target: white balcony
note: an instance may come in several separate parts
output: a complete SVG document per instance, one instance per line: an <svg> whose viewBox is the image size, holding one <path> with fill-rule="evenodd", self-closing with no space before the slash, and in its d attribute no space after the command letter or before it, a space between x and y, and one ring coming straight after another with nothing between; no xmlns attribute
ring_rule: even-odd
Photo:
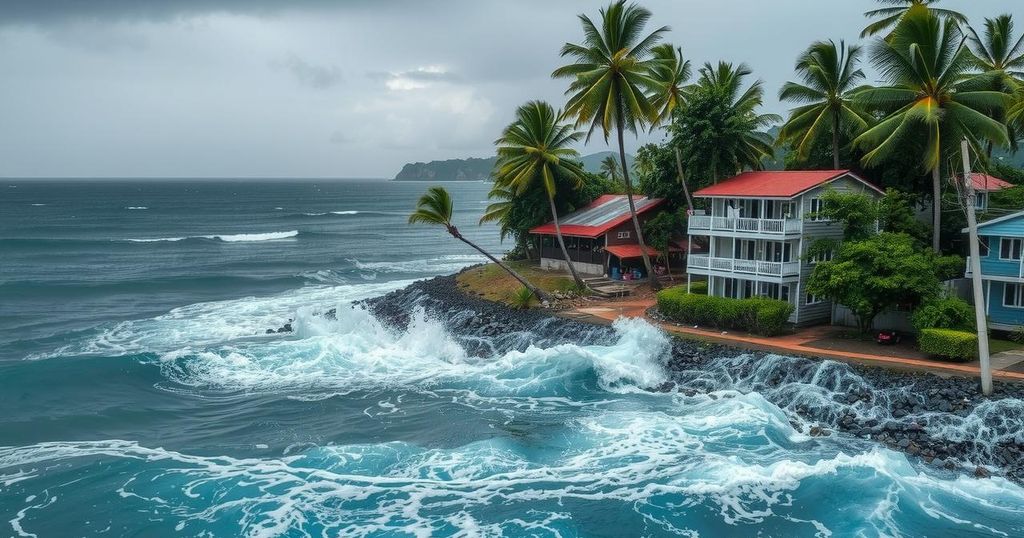
<svg viewBox="0 0 1024 538"><path fill-rule="evenodd" d="M802 221L798 219L764 219L720 217L704 215L694 215L689 217L688 224L689 230L694 231L721 232L760 235L775 235L798 234L802 233Z"/></svg>
<svg viewBox="0 0 1024 538"><path fill-rule="evenodd" d="M779 262L713 257L705 255L689 255L688 260L688 268L697 269L704 269L709 271L771 277L800 276L800 262Z"/></svg>

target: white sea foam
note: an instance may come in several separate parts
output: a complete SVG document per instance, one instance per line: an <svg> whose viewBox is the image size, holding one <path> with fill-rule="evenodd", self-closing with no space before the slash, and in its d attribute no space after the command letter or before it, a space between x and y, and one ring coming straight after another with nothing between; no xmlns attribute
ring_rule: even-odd
<svg viewBox="0 0 1024 538"><path fill-rule="evenodd" d="M42 203L32 203L31 206L38 207L45 206L48 204Z"/></svg>
<svg viewBox="0 0 1024 538"><path fill-rule="evenodd" d="M0 447L0 476L61 466L65 483L32 490L32 480L15 483L19 494L11 509L24 505L16 523L28 533L36 519L63 506L51 496L75 503L76 476L94 476L87 462L114 461L127 475L103 484L111 494L143 505L182 534L196 535L215 525L238 525L235 534L251 536L301 535L317 528L330 535L375 536L384 534L435 535L574 535L573 512L613 507L647 522L644 534L663 534L752 535L770 528L773 535L959 535L975 532L1008 536L1020 535L1024 489L1003 479L948 479L917 470L902 454L879 448L850 453L838 439L807 439L797 443L776 442L793 434L781 411L759 396L738 394L688 398L673 412L632 409L608 410L574 419L542 446L519 444L513 439L487 439L452 448L424 448L401 442L311 448L274 458L203 457L124 441L44 443L23 447Z"/></svg>
<svg viewBox="0 0 1024 538"><path fill-rule="evenodd" d="M175 242L190 239L202 239L217 240L225 242L252 242L278 240L286 239L295 237L299 235L298 229L289 231L247 234L231 234L190 236L155 238L133 239L125 239L125 241L132 242L146 243L151 242Z"/></svg>
<svg viewBox="0 0 1024 538"><path fill-rule="evenodd" d="M484 395L557 396L575 394L586 388L623 392L656 387L668 379L662 363L668 347L667 336L643 320L623 319L614 324L619 340L610 346L583 346L567 344L546 348L531 347L523 351L512 350L498 357L470 357L441 324L417 310L407 330L396 333L384 327L365 310L340 305L335 319L328 319L307 308L300 309L293 325L297 338L207 349L185 348L161 355L164 375L179 384L206 389L301 392L307 398L318 393L330 394L357 389L400 386L422 390L448 389L470 391Z"/></svg>
<svg viewBox="0 0 1024 538"><path fill-rule="evenodd" d="M131 210L147 210L150 209L146 206L129 206L124 209Z"/></svg>
<svg viewBox="0 0 1024 538"><path fill-rule="evenodd" d="M302 308L324 311L333 306L382 294L409 285L410 280L367 284L332 286L309 286L267 297L250 297L221 301L198 303L174 309L154 318L126 321L99 328L98 333L64 346L51 352L30 357L36 359L73 355L93 355L116 356L144 352L165 353L180 349L184 344L201 350L204 346L231 345L235 340L266 336L265 330L276 328Z"/></svg>
<svg viewBox="0 0 1024 538"><path fill-rule="evenodd" d="M482 255L444 255L432 258L409 260L398 260L374 262L365 262L355 259L348 260L357 268L371 274L382 273L451 273L471 265L486 262L487 258Z"/></svg>

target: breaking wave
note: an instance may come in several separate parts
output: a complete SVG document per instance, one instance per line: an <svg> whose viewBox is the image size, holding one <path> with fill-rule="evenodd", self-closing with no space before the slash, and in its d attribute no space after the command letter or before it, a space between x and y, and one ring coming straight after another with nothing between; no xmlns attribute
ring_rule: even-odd
<svg viewBox="0 0 1024 538"><path fill-rule="evenodd" d="M200 235L196 236L169 237L161 238L124 239L124 241L140 243L161 242L175 242L189 240L212 240L226 242L252 242L278 240L293 238L299 235L299 230L292 230L290 231L247 234Z"/></svg>

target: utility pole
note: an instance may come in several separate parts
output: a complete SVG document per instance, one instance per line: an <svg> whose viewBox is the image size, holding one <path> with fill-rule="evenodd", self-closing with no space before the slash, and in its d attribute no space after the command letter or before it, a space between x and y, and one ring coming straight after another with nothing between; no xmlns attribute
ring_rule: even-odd
<svg viewBox="0 0 1024 538"><path fill-rule="evenodd" d="M969 236L970 263L972 276L972 283L979 349L982 391L984 395L991 395L993 390L988 337L987 330L986 309L982 280L979 243L975 210L975 193L971 176L971 172L968 141L964 139L961 144L961 149L963 164L963 176L967 195L966 208Z"/></svg>

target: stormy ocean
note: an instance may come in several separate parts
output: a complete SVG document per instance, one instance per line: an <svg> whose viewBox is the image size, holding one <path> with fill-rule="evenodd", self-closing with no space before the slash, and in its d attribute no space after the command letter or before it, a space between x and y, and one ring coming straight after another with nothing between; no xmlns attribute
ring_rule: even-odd
<svg viewBox="0 0 1024 538"><path fill-rule="evenodd" d="M786 357L731 357L679 381L702 390L655 392L669 380L669 338L644 321L622 321L576 341L549 338L545 324L510 334L458 334L449 323L467 311L439 319L410 304L408 325L397 328L352 303L400 289L419 279L454 272L483 258L437 229L407 226L406 217L426 184L376 181L31 181L5 180L0 186L0 536L865 536L1024 536L1024 488L999 476L983 479L929 465L869 440L839 432L817 438L806 435L786 403L831 409L835 392L879 390L847 368L825 363L812 377L766 387L756 367L737 367L736 361L786 362ZM501 251L496 228L477 226L489 184L450 183L459 227L488 250ZM929 424L930 434L955 441L993 436L992 417L1022 412L1018 401ZM862 405L850 410L887 419L880 409ZM267 333L292 319L293 333Z"/></svg>

